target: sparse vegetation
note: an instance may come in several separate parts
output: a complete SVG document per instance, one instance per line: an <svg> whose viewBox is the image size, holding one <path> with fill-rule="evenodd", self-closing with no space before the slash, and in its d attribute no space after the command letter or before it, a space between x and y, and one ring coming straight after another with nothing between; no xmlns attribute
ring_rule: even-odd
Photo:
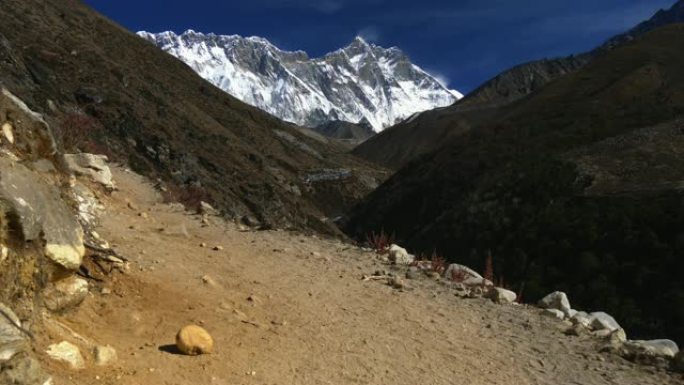
<svg viewBox="0 0 684 385"><path fill-rule="evenodd" d="M188 210L198 210L202 201L209 203L213 201L209 192L200 185L192 184L181 186L173 184L164 185L162 196L165 202L177 202L183 204Z"/></svg>
<svg viewBox="0 0 684 385"><path fill-rule="evenodd" d="M379 233L373 231L366 235L366 241L370 248L374 250L379 254L383 254L387 253L390 247L394 242L394 236L386 234L383 228Z"/></svg>
<svg viewBox="0 0 684 385"><path fill-rule="evenodd" d="M83 151L104 154L102 146L98 146L94 139L102 134L103 127L100 121L89 115L79 108L72 108L61 115L58 119L57 124L53 126L54 133L59 145L66 153Z"/></svg>
<svg viewBox="0 0 684 385"><path fill-rule="evenodd" d="M447 260L443 257L437 254L434 250L431 259L431 270L437 273L442 274L446 271L448 264L447 265Z"/></svg>

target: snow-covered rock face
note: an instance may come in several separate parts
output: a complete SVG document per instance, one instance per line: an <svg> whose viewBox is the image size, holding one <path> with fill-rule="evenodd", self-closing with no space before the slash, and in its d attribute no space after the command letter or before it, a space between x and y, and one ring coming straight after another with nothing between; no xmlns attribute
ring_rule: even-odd
<svg viewBox="0 0 684 385"><path fill-rule="evenodd" d="M377 132L418 112L450 105L463 96L459 93L448 89L433 77L414 64L397 48L381 48L357 38L348 46L319 58L311 58L303 51L290 52L281 50L263 38L204 34L190 30L180 35L170 32L157 33L139 32L138 35L185 62L202 77L241 100L266 111L284 120L306 126L313 127L335 120L357 123L366 119Z"/></svg>

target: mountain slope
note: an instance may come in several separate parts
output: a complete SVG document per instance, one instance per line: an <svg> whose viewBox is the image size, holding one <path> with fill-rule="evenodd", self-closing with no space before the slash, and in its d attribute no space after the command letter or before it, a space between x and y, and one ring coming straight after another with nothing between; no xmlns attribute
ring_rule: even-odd
<svg viewBox="0 0 684 385"><path fill-rule="evenodd" d="M304 228L335 233L335 226L325 218L336 216L375 185L378 170L345 154L346 150L301 134L299 129L239 101L202 79L183 63L106 19L75 0L7 0L0 11L4 21L0 26L0 82L28 103L32 109L45 113L55 126L65 131L63 140L80 140L80 146L94 152L107 153L115 160L126 164L150 177L161 178L170 197L196 204L199 199L208 200L229 216L253 215L266 226ZM307 183L323 169L338 170L339 178ZM70 121L95 122L86 127L63 124Z"/></svg>
<svg viewBox="0 0 684 385"><path fill-rule="evenodd" d="M684 341L684 313L671 310L684 308L684 284L679 276L684 266L680 255L684 252L680 229L684 226L684 196L681 192L684 156L680 146L683 126L676 120L684 115L684 56L680 48L684 42L684 26L676 25L659 29L602 55L577 72L561 78L529 97L477 116L439 121L457 131L467 123L469 129L441 149L421 157L399 171L352 213L346 230L361 238L368 232L383 228L417 252L437 252L471 266L483 266L487 249L493 252L497 274L524 291L525 300L535 301L551 288L564 290L586 309L604 309L625 322L628 333L651 337L669 337Z"/></svg>
<svg viewBox="0 0 684 385"><path fill-rule="evenodd" d="M258 107L284 120L310 127L315 127L331 121L344 121L355 123L366 119L377 132L400 121L414 113L452 104L462 95L446 88L430 75L412 63L406 55L396 48L385 49L369 43L358 37L348 46L319 58L311 58L303 51L290 52L281 50L263 38L204 34L190 30L180 35L168 31L156 34L139 32L140 36L182 60L208 81L248 104Z"/></svg>
<svg viewBox="0 0 684 385"><path fill-rule="evenodd" d="M469 125L474 110L480 110L479 115L486 117L490 112L486 111L516 101L542 89L549 83L579 70L589 63L612 49L627 43L652 30L659 27L684 21L684 0L680 0L668 10L661 10L648 20L629 31L613 38L590 52L563 58L538 60L522 64L505 71L485 83L450 107L436 111L428 111L407 122L403 122L370 139L354 150L354 154L379 164L396 169L419 156L437 148L450 138L459 137Z"/></svg>
<svg viewBox="0 0 684 385"><path fill-rule="evenodd" d="M118 349L116 365L74 371L52 363L51 372L55 384L180 385L215 384L281 384L318 385L332 382L339 385L366 384L417 385L565 384L680 385L684 376L628 362L616 355L598 353L599 338L564 336L558 331L561 321L541 316L539 310L528 306L498 305L488 300L459 298L449 287L425 276L405 281L411 290L394 290L383 282L364 282L359 276L380 269L375 253L341 242L285 232L240 232L228 222L205 226L199 220L162 203L143 178L114 169L114 176L121 189L106 200L107 213L98 232L118 245L117 250L130 257L137 268L102 284L116 294L102 295L95 289L79 310L59 318L77 331ZM213 354L190 357L170 353L175 333L183 323L199 320L216 341ZM140 217L127 206L130 201L155 219L154 224ZM199 243L231 245L221 252L198 248ZM175 232L183 225L187 236ZM132 237L130 225L137 229Z"/></svg>

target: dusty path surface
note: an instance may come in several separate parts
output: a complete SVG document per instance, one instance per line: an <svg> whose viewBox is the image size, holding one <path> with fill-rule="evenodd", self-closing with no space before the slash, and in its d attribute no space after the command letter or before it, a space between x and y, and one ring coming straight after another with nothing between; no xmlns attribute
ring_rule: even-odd
<svg viewBox="0 0 684 385"><path fill-rule="evenodd" d="M59 321L102 344L110 344L118 350L118 362L108 367L96 367L90 362L85 370L73 371L44 358L48 371L54 374L55 384L185 385L262 384L409 384L684 384L684 377L629 363L619 357L598 353L595 340L562 335L559 321L542 317L537 309L514 305L496 305L484 299L461 299L443 285L427 278L407 281L409 288L401 292L379 282L361 282L361 276L386 267L372 254L340 242L279 231L239 232L234 225L215 220L204 228L199 217L162 202L152 186L139 176L118 169L115 176L120 190L104 200L108 210L98 231L133 262L130 272L104 284L110 295L95 290L77 311L59 317ZM181 356L170 349L179 328L191 322L204 326L215 338L216 348L214 354L195 357Z"/></svg>

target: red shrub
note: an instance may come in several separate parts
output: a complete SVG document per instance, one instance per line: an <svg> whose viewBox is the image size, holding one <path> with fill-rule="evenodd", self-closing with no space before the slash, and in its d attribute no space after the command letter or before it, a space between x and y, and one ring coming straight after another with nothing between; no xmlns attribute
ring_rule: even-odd
<svg viewBox="0 0 684 385"><path fill-rule="evenodd" d="M58 123L54 127L54 131L55 137L62 149L66 152L75 152L79 150L87 150L88 146L94 143L93 140L104 129L100 121L79 109L73 109L66 112L58 119Z"/></svg>
<svg viewBox="0 0 684 385"><path fill-rule="evenodd" d="M444 273L445 272L447 267L447 263L446 259L436 254L436 252L433 252L433 254L431 258L431 270L440 274Z"/></svg>
<svg viewBox="0 0 684 385"><path fill-rule="evenodd" d="M385 233L383 228L379 234L372 232L366 236L366 240L370 248L374 250L379 254L383 254L388 252L389 248L394 242L394 235L390 236Z"/></svg>
<svg viewBox="0 0 684 385"><path fill-rule="evenodd" d="M461 267L462 268L458 268L451 271L451 277L448 277L453 281L459 283L464 282L464 281L472 276L468 271Z"/></svg>
<svg viewBox="0 0 684 385"><path fill-rule="evenodd" d="M169 184L165 186L165 190L163 194L163 198L165 202L177 202L182 204L189 210L198 210L202 201L209 203L212 202L211 196L203 187L195 185L190 185L180 186L173 184Z"/></svg>

